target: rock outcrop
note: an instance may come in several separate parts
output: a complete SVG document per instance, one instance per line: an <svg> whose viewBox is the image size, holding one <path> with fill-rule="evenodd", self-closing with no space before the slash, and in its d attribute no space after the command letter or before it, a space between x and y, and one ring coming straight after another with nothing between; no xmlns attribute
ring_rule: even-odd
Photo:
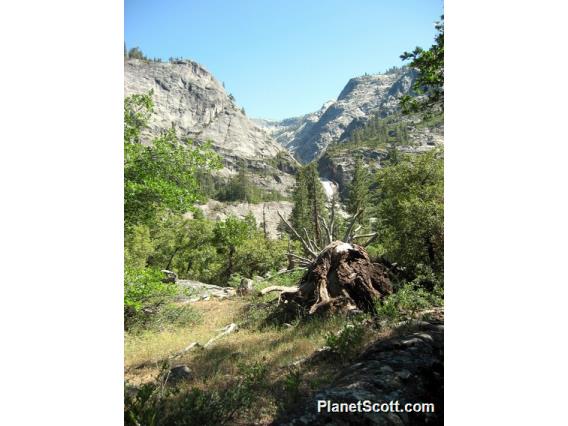
<svg viewBox="0 0 568 426"><path fill-rule="evenodd" d="M286 149L279 144L265 131L252 122L237 105L233 97L228 94L221 83L202 66L192 61L154 62L133 59L126 61L124 65L125 78L124 85L125 95L145 93L153 89L154 113L145 136L148 139L174 126L180 139L191 139L199 143L211 140L214 149L222 156L225 168L220 175L227 177L234 173L240 167L245 166L253 170L262 170L265 177L264 182L273 181L286 189L295 181L288 177L291 170L288 166L296 163ZM278 175L288 175L283 178Z"/></svg>
<svg viewBox="0 0 568 426"><path fill-rule="evenodd" d="M397 336L374 344L367 349L352 365L342 371L329 387L318 392L304 404L303 408L298 414L276 420L275 425L329 425L333 426L362 425L443 425L443 322L414 321L413 323L403 325ZM383 403L398 402L400 411L408 403L420 403L433 404L434 412L354 412L348 413L328 412L323 406L318 413L318 401L330 401L330 405L339 403L356 404L360 401L370 401L374 403Z"/></svg>
<svg viewBox="0 0 568 426"><path fill-rule="evenodd" d="M336 101L331 101L324 104L320 110L314 113L277 122L259 120L255 121L267 130L280 143L291 150L301 162L308 162L319 156L331 142L347 139L354 129L361 126L372 116L384 117L398 111L400 98L411 90L412 84L415 78L415 71L407 68L401 68L382 74L365 75L351 79L339 95Z"/></svg>

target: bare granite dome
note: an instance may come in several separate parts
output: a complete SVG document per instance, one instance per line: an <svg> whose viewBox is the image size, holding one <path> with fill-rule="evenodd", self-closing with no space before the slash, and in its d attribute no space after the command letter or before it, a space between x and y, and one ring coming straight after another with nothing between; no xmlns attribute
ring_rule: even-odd
<svg viewBox="0 0 568 426"><path fill-rule="evenodd" d="M139 60L128 60L125 64L125 95L145 93L152 89L155 112L150 124L150 134L156 134L175 125L179 137L192 139L200 142L210 140L217 152L224 156L255 160L272 158L285 149L273 140L271 136L251 121L246 116L229 96L221 84L202 66L192 61L158 62L151 62Z"/></svg>

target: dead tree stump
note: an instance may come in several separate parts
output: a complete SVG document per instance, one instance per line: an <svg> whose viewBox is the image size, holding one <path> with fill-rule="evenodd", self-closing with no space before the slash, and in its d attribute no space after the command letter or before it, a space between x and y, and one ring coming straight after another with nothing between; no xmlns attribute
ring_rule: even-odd
<svg viewBox="0 0 568 426"><path fill-rule="evenodd" d="M283 304L295 304L307 311L310 315L323 313L344 312L358 310L376 315L375 301L387 295L392 293L392 287L386 267L380 264L372 262L363 246L339 241L333 241L321 251L308 268L300 282L296 292L283 292L280 299Z"/></svg>

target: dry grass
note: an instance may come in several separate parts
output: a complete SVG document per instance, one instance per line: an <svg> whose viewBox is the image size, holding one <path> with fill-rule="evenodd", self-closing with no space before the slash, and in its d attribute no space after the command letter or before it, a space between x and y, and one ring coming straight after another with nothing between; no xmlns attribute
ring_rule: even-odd
<svg viewBox="0 0 568 426"><path fill-rule="evenodd" d="M176 364L189 364L199 378L209 378L221 372L229 374L234 373L236 361L252 363L261 362L272 368L284 366L299 358L307 356L323 345L323 336L327 331L336 330L337 321L315 321L300 327L283 328L269 327L260 330L242 328L236 333L223 337L206 351L196 350L175 360ZM241 324L248 318L245 309L247 299L232 299L221 301L213 300L194 303L193 307L201 312L203 316L202 324L183 327L168 331L156 332L150 331L134 335L127 334L125 338L125 366L127 380L136 379L142 372L133 367L142 364L150 364L180 350L192 342L196 341L202 344L219 333L219 329L232 322ZM149 369L157 371L158 365Z"/></svg>
<svg viewBox="0 0 568 426"><path fill-rule="evenodd" d="M206 350L197 349L177 359L171 364L176 365L186 364L191 368L196 377L189 385L209 390L222 388L239 374L239 366L259 363L268 367L267 392L258 395L258 403L254 406L263 408L247 415L247 420L263 423L270 421L282 407L282 401L289 399L284 384L291 370L287 367L294 361L308 356L324 345L325 334L341 327L341 318L325 320L315 320L292 327L241 327L238 332L222 337ZM179 328L170 331L150 332L125 336L125 378L130 384L137 385L156 379L161 367L154 361L162 359L196 341L202 344L219 333L218 329L232 322L242 325L248 321L253 313L246 309L251 300L237 298L223 301L212 300L194 303L193 307L201 312L203 319L202 324ZM298 391L304 395L331 381L340 366L322 364L303 371ZM147 364L146 368L135 368L140 364Z"/></svg>

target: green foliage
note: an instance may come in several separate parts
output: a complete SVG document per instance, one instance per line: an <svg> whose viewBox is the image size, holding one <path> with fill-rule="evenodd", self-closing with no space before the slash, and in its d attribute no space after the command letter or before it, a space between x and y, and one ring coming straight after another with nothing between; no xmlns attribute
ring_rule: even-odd
<svg viewBox="0 0 568 426"><path fill-rule="evenodd" d="M348 191L347 212L353 215L360 212L357 222L365 226L366 222L369 204L369 195L370 177L368 171L363 165L361 159L357 156L355 163L353 178L349 186Z"/></svg>
<svg viewBox="0 0 568 426"><path fill-rule="evenodd" d="M332 143L328 148L326 152L331 156L339 154L348 153L352 155L357 155L357 151L361 151L367 149L384 150L394 146L409 145L411 142L409 135L409 124L403 120L401 114L393 114L383 118L376 116L371 118L363 126L353 130L348 140L339 142Z"/></svg>
<svg viewBox="0 0 568 426"><path fill-rule="evenodd" d="M151 239L149 226L143 225L134 225L125 236L125 250L124 254L125 260L125 265L135 268L144 268L149 258L153 251L153 243Z"/></svg>
<svg viewBox="0 0 568 426"><path fill-rule="evenodd" d="M435 273L440 274L443 270L444 251L443 224L444 216L443 193L443 152L437 149L417 156L408 156L395 165L381 169L377 174L377 191L375 195L378 239L384 247L386 258L406 268L410 275L415 274L420 264L429 266Z"/></svg>
<svg viewBox="0 0 568 426"><path fill-rule="evenodd" d="M203 319L202 313L189 304L181 305L176 302L166 302L149 311L142 311L128 318L126 328L131 335L149 331L156 332L168 331L169 330L174 331L179 328L186 328L191 325L196 325L201 323ZM165 300L172 300L169 295Z"/></svg>
<svg viewBox="0 0 568 426"><path fill-rule="evenodd" d="M226 286L231 275L238 274L249 278L255 275L263 275L286 266L287 241L266 239L261 231L257 229L254 216L250 215L242 219L230 217L223 221L211 221L197 215L195 219L185 219L181 216L170 213L162 215L160 220L154 224L151 230L145 225L137 225L131 228L125 239L125 251L126 265L131 268L142 268L147 265L154 268L172 270L181 278L187 278Z"/></svg>
<svg viewBox="0 0 568 426"><path fill-rule="evenodd" d="M128 53L127 57L131 59L136 59L147 60L146 56L143 53L139 47L132 47L128 52ZM126 50L126 46L125 44L125 48Z"/></svg>
<svg viewBox="0 0 568 426"><path fill-rule="evenodd" d="M283 387L284 393L286 400L284 404L288 406L298 402L301 396L300 387L302 383L302 371L298 368L289 368L289 369L283 380Z"/></svg>
<svg viewBox="0 0 568 426"><path fill-rule="evenodd" d="M362 318L355 318L341 329L338 333L330 332L325 335L325 344L328 346L343 359L346 360L359 351L364 341L365 331L365 327L362 321Z"/></svg>
<svg viewBox="0 0 568 426"><path fill-rule="evenodd" d="M251 408L256 399L255 394L265 387L265 379L268 371L267 366L257 363L247 365L240 365L237 379L228 383L225 389L219 390L204 390L196 387L192 387L186 390L178 387L165 386L163 377L167 377L167 371L165 366L160 376L161 380L143 385L132 392L125 391L125 425L165 426L176 425L220 425L231 424L237 412Z"/></svg>
<svg viewBox="0 0 568 426"><path fill-rule="evenodd" d="M418 70L419 74L413 85L413 89L418 97L413 97L406 94L401 100L403 111L407 113L414 112L429 112L440 109L443 110L444 104L444 19L442 15L441 21L436 24L436 29L438 33L435 38L435 44L431 46L427 51L417 46L413 52L404 52L401 56L401 60L411 60L410 66Z"/></svg>
<svg viewBox="0 0 568 426"><path fill-rule="evenodd" d="M219 157L211 151L210 145L196 146L190 141L183 143L179 141L173 128L165 132L148 146L141 143L140 134L146 128L153 110L151 92L146 95L133 95L125 99L124 110L125 127L124 132L124 180L124 206L126 227L137 224L150 224L155 221L161 211L166 210L182 213L188 211L200 198L198 181L196 177L198 170L212 170L220 167Z"/></svg>
<svg viewBox="0 0 568 426"><path fill-rule="evenodd" d="M169 301L171 297L178 294L177 286L161 282L163 276L160 270L149 268L131 268L127 267L124 276L124 301L125 323L126 328L139 321L141 317L151 315L157 311L160 307Z"/></svg>
<svg viewBox="0 0 568 426"><path fill-rule="evenodd" d="M251 237L256 228L254 217L249 216L242 220L234 216L230 216L224 221L220 221L215 224L214 233L214 238L218 245L220 251L224 254L227 252L234 251L238 245L239 247L246 239Z"/></svg>
<svg viewBox="0 0 568 426"><path fill-rule="evenodd" d="M299 233L305 228L311 238L319 244L323 246L324 236L324 232L319 216L323 217L327 216L326 201L326 196L320 181L316 163L312 162L299 170L293 195L294 205L291 216L291 223Z"/></svg>
<svg viewBox="0 0 568 426"><path fill-rule="evenodd" d="M205 183L209 188L208 196L222 202L246 202L255 204L267 201L279 201L287 199L276 190L267 191L259 187L251 181L250 177L244 165L240 167L238 174L220 185L212 184L209 182Z"/></svg>
<svg viewBox="0 0 568 426"><path fill-rule="evenodd" d="M272 240L264 238L264 234L256 232L237 247L235 255L234 269L245 277L251 278L255 275L263 276L272 271L275 271L286 266L287 259L286 255L287 247L287 242L282 240Z"/></svg>
<svg viewBox="0 0 568 426"><path fill-rule="evenodd" d="M256 224L254 217L250 216L242 220L230 215L225 221L216 223L214 230L214 237L219 253L225 255L227 259L227 265L226 270L222 272L223 276L227 279L231 276L234 271L234 258L237 247L243 244L247 239L251 237L256 229Z"/></svg>
<svg viewBox="0 0 568 426"><path fill-rule="evenodd" d="M413 318L418 311L438 306L443 306L443 291L441 287L436 286L432 292L426 290L422 287L413 283L407 283L395 293L389 296L383 302L378 302L377 307L378 315L392 321L398 321L407 318Z"/></svg>

